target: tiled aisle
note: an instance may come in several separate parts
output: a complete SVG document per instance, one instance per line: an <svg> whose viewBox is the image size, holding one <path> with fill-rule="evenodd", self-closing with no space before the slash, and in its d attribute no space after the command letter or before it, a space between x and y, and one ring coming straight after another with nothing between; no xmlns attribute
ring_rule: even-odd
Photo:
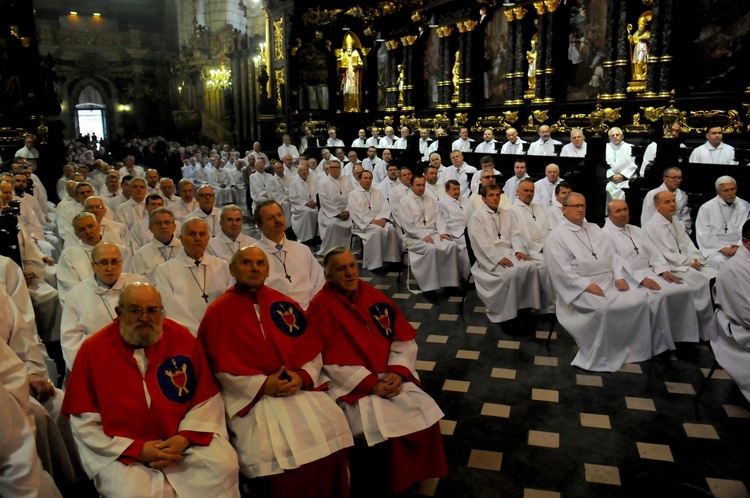
<svg viewBox="0 0 750 498"><path fill-rule="evenodd" d="M397 284L395 273L377 275L362 271L360 275L395 300L418 331L420 376L426 389L446 413L441 423L450 471L448 478L422 486L421 493L439 497L526 498L564 496L575 497L693 496L748 497L750 486L750 413L748 403L722 370L716 373L696 412L692 400L714 359L705 345L685 345L669 358L628 365L617 373L590 373L571 367L575 343L561 327L547 348L545 341L550 322L501 328L488 322L474 290L470 291L462 312L459 297L442 295L433 300L409 293L403 280Z"/></svg>

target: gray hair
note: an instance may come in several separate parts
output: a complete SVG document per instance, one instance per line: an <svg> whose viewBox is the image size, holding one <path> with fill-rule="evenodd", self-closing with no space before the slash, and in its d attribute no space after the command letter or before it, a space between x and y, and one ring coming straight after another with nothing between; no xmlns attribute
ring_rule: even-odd
<svg viewBox="0 0 750 498"><path fill-rule="evenodd" d="M726 175L719 177L715 182L715 188L717 192L720 190L721 185L729 183L734 183L736 186L736 182L734 178L730 176Z"/></svg>

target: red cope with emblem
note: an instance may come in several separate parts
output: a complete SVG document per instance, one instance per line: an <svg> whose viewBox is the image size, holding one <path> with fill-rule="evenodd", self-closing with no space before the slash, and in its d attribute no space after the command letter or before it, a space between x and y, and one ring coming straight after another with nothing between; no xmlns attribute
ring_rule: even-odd
<svg viewBox="0 0 750 498"><path fill-rule="evenodd" d="M294 338L278 329L271 315L271 308L274 303L282 302L296 308L302 317L303 311L292 299L277 291L266 286L260 288L255 296L234 286L209 306L199 328L198 337L203 343L214 371L244 376L251 375L271 375L278 371L283 364L288 370L296 371L319 354L322 348L321 339L309 328L301 336ZM282 322L292 329L299 325L293 313L282 314ZM254 307L256 301L259 306L263 327L262 331Z"/></svg>
<svg viewBox="0 0 750 498"><path fill-rule="evenodd" d="M395 304L383 294L370 285L360 280L352 300L326 283L322 290L313 298L307 313L310 317L311 327L319 330L324 339L323 363L341 365L362 365L375 374L387 371L387 363L392 341L409 341L414 339L417 333ZM370 311L371 307L378 303L386 303L394 311L394 316L379 316L377 325ZM393 335L390 341L379 331L378 324L391 330Z"/></svg>
<svg viewBox="0 0 750 498"><path fill-rule="evenodd" d="M156 344L144 348L148 364L145 381L151 400L150 408L146 402L142 377L133 354L133 348L123 341L119 333L119 318L85 341L77 355L64 398L61 413L65 415L88 413L101 413L104 433L110 436L120 436L140 441L165 439L177 434L180 423L188 411L214 395L219 391L207 362L202 346L186 328L168 319L163 319L163 335ZM164 361L178 355L186 356L192 362L196 379L196 387L191 400L186 403L175 403L165 397L157 379L158 369ZM187 385L185 374L181 370L171 378L177 387Z"/></svg>

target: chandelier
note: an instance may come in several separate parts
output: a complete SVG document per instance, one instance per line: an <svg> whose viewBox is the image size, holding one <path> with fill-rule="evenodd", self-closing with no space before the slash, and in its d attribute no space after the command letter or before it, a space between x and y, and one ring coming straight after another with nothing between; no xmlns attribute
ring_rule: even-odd
<svg viewBox="0 0 750 498"><path fill-rule="evenodd" d="M206 85L208 89L217 89L224 90L232 86L231 75L231 70L225 69L225 60L223 54L221 56L219 69L211 69L208 71L208 75L206 79Z"/></svg>

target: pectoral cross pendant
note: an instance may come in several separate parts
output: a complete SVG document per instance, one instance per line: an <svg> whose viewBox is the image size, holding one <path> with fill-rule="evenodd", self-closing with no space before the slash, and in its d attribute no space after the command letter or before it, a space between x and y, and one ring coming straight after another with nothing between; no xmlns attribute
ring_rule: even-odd
<svg viewBox="0 0 750 498"><path fill-rule="evenodd" d="M292 280L292 279L290 275L288 274L286 274L285 277L291 284Z"/></svg>
<svg viewBox="0 0 750 498"><path fill-rule="evenodd" d="M498 239L501 239L501 234L500 233L496 234L498 235Z"/></svg>
<svg viewBox="0 0 750 498"><path fill-rule="evenodd" d="M597 254L594 252L591 253L594 258L597 259L598 259Z"/></svg>
<svg viewBox="0 0 750 498"><path fill-rule="evenodd" d="M634 247L634 249L637 255L638 253L639 255L639 249L638 247Z"/></svg>
<svg viewBox="0 0 750 498"><path fill-rule="evenodd" d="M204 299L205 303L208 303L208 298L209 296L204 292L201 297Z"/></svg>
<svg viewBox="0 0 750 498"><path fill-rule="evenodd" d="M726 226L725 225L724 229L723 229L726 234L728 231L728 227Z"/></svg>

